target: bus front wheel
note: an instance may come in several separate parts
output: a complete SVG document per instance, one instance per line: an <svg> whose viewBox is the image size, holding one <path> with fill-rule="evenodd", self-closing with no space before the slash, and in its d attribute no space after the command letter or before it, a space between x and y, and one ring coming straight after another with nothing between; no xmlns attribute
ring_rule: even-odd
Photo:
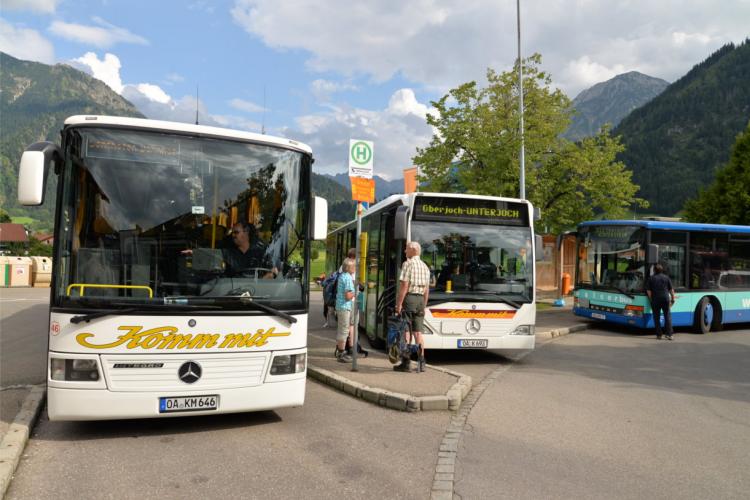
<svg viewBox="0 0 750 500"><path fill-rule="evenodd" d="M708 297L702 297L696 308L695 315L694 325L697 333L706 334L712 331L717 331L721 329L721 311L718 305Z"/></svg>

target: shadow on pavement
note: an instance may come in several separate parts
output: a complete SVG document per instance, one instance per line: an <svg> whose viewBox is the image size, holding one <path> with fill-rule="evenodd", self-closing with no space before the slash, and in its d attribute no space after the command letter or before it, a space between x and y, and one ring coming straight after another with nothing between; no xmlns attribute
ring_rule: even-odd
<svg viewBox="0 0 750 500"><path fill-rule="evenodd" d="M118 438L136 438L154 436L164 436L163 442L169 442L175 439L169 436L177 436L188 433L197 433L255 427L276 423L282 421L281 417L274 411L196 416L186 416L163 418L128 420L117 420L76 422L51 422L46 418L46 405L39 421L45 425L37 425L33 435L34 440L63 441L82 441Z"/></svg>

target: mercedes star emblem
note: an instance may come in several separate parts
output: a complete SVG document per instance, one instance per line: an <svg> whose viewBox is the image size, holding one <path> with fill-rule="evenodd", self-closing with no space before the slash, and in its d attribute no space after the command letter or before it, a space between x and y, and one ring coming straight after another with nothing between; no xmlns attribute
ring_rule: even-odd
<svg viewBox="0 0 750 500"><path fill-rule="evenodd" d="M481 328L481 324L479 320L475 319L470 319L466 324L466 330L468 333L473 335L479 332Z"/></svg>
<svg viewBox="0 0 750 500"><path fill-rule="evenodd" d="M187 384L191 384L195 382L200 379L202 372L202 368L197 362L189 361L182 364L178 370L178 375L180 380Z"/></svg>

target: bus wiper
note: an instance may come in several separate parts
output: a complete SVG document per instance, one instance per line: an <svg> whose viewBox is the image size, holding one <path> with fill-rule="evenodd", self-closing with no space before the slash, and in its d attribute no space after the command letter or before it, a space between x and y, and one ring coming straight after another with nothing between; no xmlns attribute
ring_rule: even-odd
<svg viewBox="0 0 750 500"><path fill-rule="evenodd" d="M186 310L221 309L217 306L201 305L186 305L164 304L141 304L134 306L129 303L117 303L113 302L112 305L116 305L131 306L124 308L103 310L83 315L72 316L69 321L74 324L78 324L82 322L86 322L110 315L119 314L127 314L144 310L178 310L182 311Z"/></svg>
<svg viewBox="0 0 750 500"><path fill-rule="evenodd" d="M636 298L634 296L634 295L628 292L624 289L617 286L612 286L614 289L632 299Z"/></svg>
<svg viewBox="0 0 750 500"><path fill-rule="evenodd" d="M255 302L249 292L245 292L241 295L237 296L225 296L224 299L229 298L238 298L242 304L245 305L254 307L263 311L280 317L286 320L291 324L298 322L297 318L283 311L259 302Z"/></svg>
<svg viewBox="0 0 750 500"><path fill-rule="evenodd" d="M506 294L503 292L496 292L488 290L481 289L477 291L481 291L487 294L497 296L499 301L507 304L517 309L521 309L521 304L510 299L504 297L502 296Z"/></svg>

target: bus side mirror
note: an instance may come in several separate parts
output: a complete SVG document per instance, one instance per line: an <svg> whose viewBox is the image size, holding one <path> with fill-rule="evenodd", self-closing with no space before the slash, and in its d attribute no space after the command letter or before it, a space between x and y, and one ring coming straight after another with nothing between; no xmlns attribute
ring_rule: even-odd
<svg viewBox="0 0 750 500"><path fill-rule="evenodd" d="M28 206L37 206L43 204L47 177L51 163L61 161L62 157L59 147L51 142L39 142L31 145L26 149L22 155L19 169L18 186L18 200L20 204Z"/></svg>
<svg viewBox="0 0 750 500"><path fill-rule="evenodd" d="M543 260L544 256L543 241L543 237L537 233L535 236L535 261L539 261Z"/></svg>
<svg viewBox="0 0 750 500"><path fill-rule="evenodd" d="M327 235L328 216L327 211L327 200L318 196L314 197L313 216L313 240L325 240Z"/></svg>
<svg viewBox="0 0 750 500"><path fill-rule="evenodd" d="M542 217L541 210L539 207L534 207L533 209L533 213L534 221L540 221Z"/></svg>
<svg viewBox="0 0 750 500"><path fill-rule="evenodd" d="M394 240L406 240L407 236L407 230L409 209L405 206L398 207L395 215L394 228Z"/></svg>
<svg viewBox="0 0 750 500"><path fill-rule="evenodd" d="M655 244L648 244L646 251L646 255L647 265L654 265L658 263L659 255L659 246Z"/></svg>

